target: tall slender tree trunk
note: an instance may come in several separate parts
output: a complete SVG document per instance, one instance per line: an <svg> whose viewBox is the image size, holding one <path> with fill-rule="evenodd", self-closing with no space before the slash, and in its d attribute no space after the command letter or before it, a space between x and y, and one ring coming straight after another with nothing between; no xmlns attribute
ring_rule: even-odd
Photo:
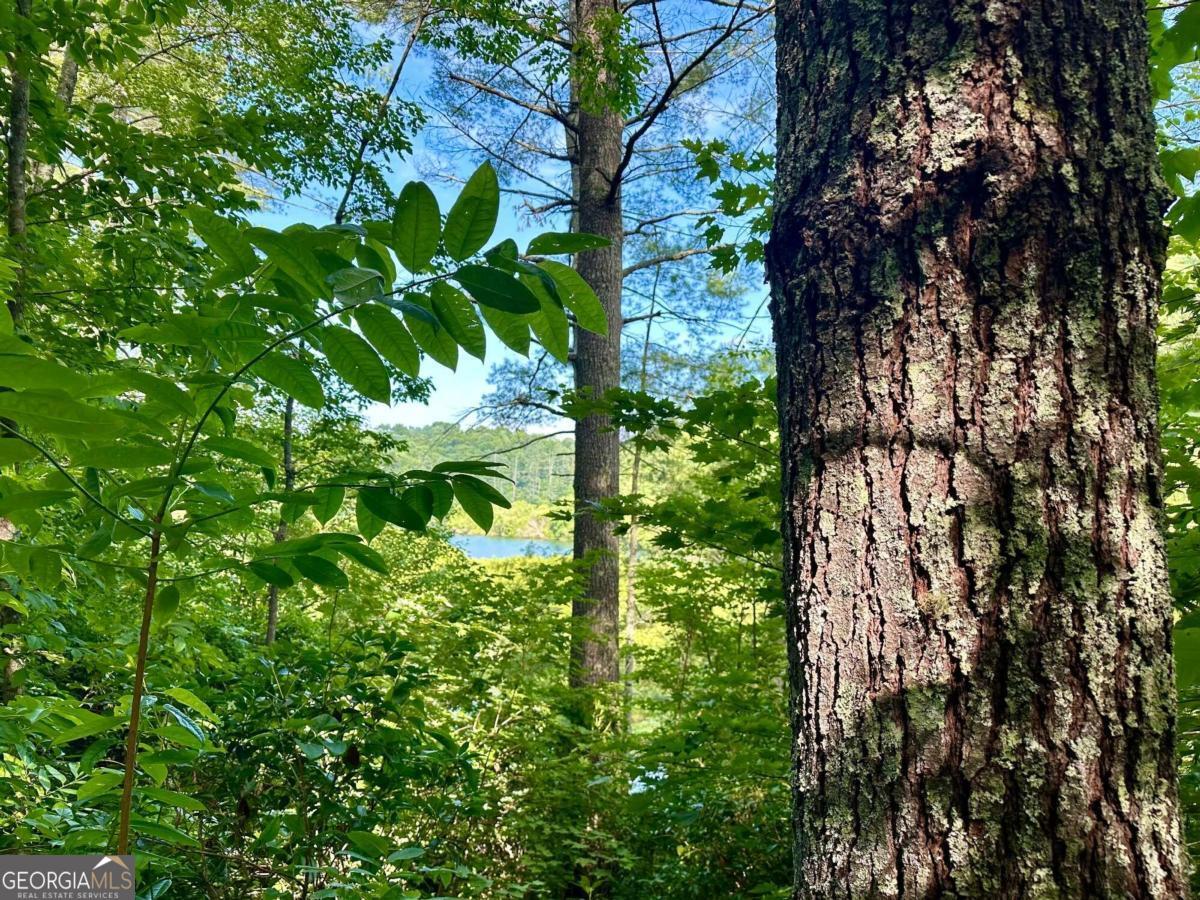
<svg viewBox="0 0 1200 900"><path fill-rule="evenodd" d="M600 335L575 328L574 371L576 390L596 399L620 385L621 306L624 233L620 186L613 183L623 154L623 119L619 112L581 101L580 73L575 73L573 86L574 131L571 137L576 206L574 224L577 231L603 236L610 241L608 247L579 253L575 268L596 293L608 317L608 334ZM574 557L584 569L583 591L573 605L574 633L571 649L570 682L575 687L619 680L619 545L611 522L595 514L598 504L619 494L619 436L606 415L590 415L576 423L574 457ZM602 40L596 18L614 9L611 0L574 0L573 15L577 42Z"/></svg>
<svg viewBox="0 0 1200 900"><path fill-rule="evenodd" d="M787 0L779 6L779 168L771 261L783 450L785 569L795 751L796 897L1179 897L1186 893L1176 794L1171 618L1162 536L1155 358L1156 304L1165 245L1148 84L1145 6L1125 0L911 0Z"/></svg>
<svg viewBox="0 0 1200 900"><path fill-rule="evenodd" d="M24 313L25 287L26 277L24 271L27 253L26 223L27 179L26 169L30 122L30 82L27 67L33 64L27 53L15 54L10 69L9 86L10 90L8 123L6 167L6 218L9 248L20 268L12 287L11 297L8 301L9 311L15 325L19 326ZM16 14L26 19L31 16L31 0L16 0Z"/></svg>
<svg viewBox="0 0 1200 900"><path fill-rule="evenodd" d="M293 454L295 400L289 396L285 403L283 419L282 448L282 456L285 492L291 492L295 485L295 466ZM268 587L267 600L267 622L265 636L265 643L270 646L276 638L279 608L279 587L273 584ZM288 532L288 521L281 515L274 536L275 543L280 543L286 540Z"/></svg>
<svg viewBox="0 0 1200 900"><path fill-rule="evenodd" d="M631 517L627 535L626 575L625 586L625 611L623 686L626 732L632 731L634 706L634 676L636 669L636 635L639 616L636 597L637 569L639 546L639 522L636 515ZM659 267L656 275L647 317L640 362L638 391L643 393L647 390L650 342L656 309L658 282L661 271ZM629 494L636 496L639 488L642 453L642 448L639 442L634 448L629 481Z"/></svg>

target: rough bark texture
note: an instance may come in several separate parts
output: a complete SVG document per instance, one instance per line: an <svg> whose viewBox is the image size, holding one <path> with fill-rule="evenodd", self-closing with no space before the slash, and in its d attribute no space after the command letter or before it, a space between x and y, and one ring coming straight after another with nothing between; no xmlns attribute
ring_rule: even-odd
<svg viewBox="0 0 1200 900"><path fill-rule="evenodd" d="M608 318L608 334L599 335L575 328L574 371L576 390L597 398L620 385L620 355L623 234L621 192L613 184L623 153L623 116L610 109L597 110L575 105L572 164L576 196L575 229L610 239L607 247L578 254L575 268L597 294ZM584 568L583 592L573 605L575 633L571 649L571 682L574 687L618 680L619 594L619 545L611 523L591 514L599 503L619 494L619 437L607 416L591 415L576 423L574 458L574 556ZM576 39L599 39L594 24L598 15L614 7L604 0L574 0ZM582 92L574 85L576 98Z"/></svg>
<svg viewBox="0 0 1200 900"><path fill-rule="evenodd" d="M783 445L785 558L795 745L797 897L1174 897L1186 894L1176 796L1171 618L1161 534L1155 362L1156 301L1165 240L1147 78L1147 33L1141 4L1121 0L787 0L778 8L780 140L777 212L771 257Z"/></svg>

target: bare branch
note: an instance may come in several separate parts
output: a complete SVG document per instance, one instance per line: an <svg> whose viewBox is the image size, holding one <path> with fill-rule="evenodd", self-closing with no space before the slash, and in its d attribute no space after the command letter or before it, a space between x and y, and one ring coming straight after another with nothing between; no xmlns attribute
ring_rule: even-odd
<svg viewBox="0 0 1200 900"><path fill-rule="evenodd" d="M641 234L648 228L679 217L698 217L706 215L715 215L721 211L717 209L685 209L650 218L637 221L634 227L625 231L626 236Z"/></svg>
<svg viewBox="0 0 1200 900"><path fill-rule="evenodd" d="M636 272L671 262L681 261L692 256L711 253L720 249L726 249L732 245L722 244L710 247L692 248L685 249L639 261L623 269L622 276L626 277Z"/></svg>
<svg viewBox="0 0 1200 900"><path fill-rule="evenodd" d="M499 98L523 108L550 118L558 122L568 129L574 129L568 117L561 111L526 101L491 85L473 78L455 73L451 73L447 76L452 80L473 87L479 91Z"/></svg>

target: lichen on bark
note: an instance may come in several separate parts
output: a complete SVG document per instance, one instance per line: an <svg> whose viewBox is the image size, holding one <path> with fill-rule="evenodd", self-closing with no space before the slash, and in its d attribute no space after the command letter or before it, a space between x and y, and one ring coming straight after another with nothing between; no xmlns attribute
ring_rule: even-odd
<svg viewBox="0 0 1200 900"><path fill-rule="evenodd" d="M785 562L793 702L797 897L1168 897L1186 894L1176 795L1171 617L1161 533L1154 344L1158 283L1165 243L1148 84L1145 12L1128 2L1067 0L789 0L779 6L779 151L776 216L770 251L783 441Z"/></svg>

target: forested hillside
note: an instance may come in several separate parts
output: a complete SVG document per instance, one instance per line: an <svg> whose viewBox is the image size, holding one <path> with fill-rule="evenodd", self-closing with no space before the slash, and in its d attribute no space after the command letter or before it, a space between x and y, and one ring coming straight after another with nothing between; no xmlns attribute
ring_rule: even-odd
<svg viewBox="0 0 1200 900"><path fill-rule="evenodd" d="M1185 898L1200 881L1200 518L1200 4L1054 0L619 0L535 0L517 7L471 0L74 0L0 0L0 117L4 218L0 266L0 866L40 879L70 855L88 872L135 873L137 898L629 898ZM555 540L560 556L470 559L453 535Z"/></svg>
<svg viewBox="0 0 1200 900"><path fill-rule="evenodd" d="M569 428L533 433L521 429L478 425L465 427L449 422L438 422L425 426L392 426L386 431L398 441L400 447L393 458L398 469L429 468L446 458L502 462L507 481L498 487L511 505L496 511L488 533L503 537L570 540L569 512L566 508L571 494L573 456ZM447 526L457 533L471 533L483 531L466 514L452 514L447 520Z"/></svg>
<svg viewBox="0 0 1200 900"><path fill-rule="evenodd" d="M397 425L386 430L405 447L395 455L395 463L400 469L429 468L444 458L493 460L503 462L509 482L503 489L510 499L548 507L570 496L572 445L569 434L556 431L539 434L517 429L476 425L464 427L448 421L420 427Z"/></svg>

